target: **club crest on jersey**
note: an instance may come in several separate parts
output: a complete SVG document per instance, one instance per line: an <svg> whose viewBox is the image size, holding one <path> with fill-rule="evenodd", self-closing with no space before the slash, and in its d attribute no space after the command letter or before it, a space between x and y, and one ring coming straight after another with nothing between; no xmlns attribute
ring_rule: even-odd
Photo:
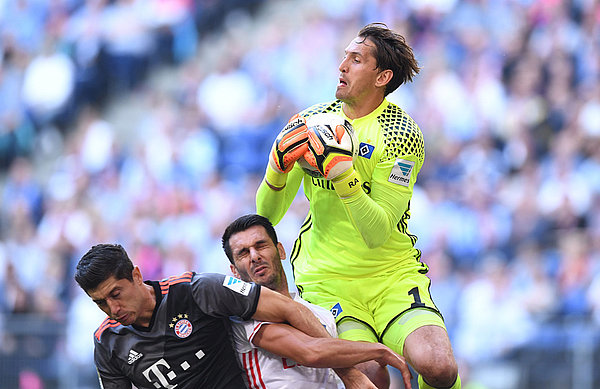
<svg viewBox="0 0 600 389"><path fill-rule="evenodd" d="M187 319L189 318L188 314L179 314L173 317L169 327L173 329L176 335L180 338L187 338L192 332L193 328L192 323Z"/></svg>
<svg viewBox="0 0 600 389"><path fill-rule="evenodd" d="M251 288L251 284L243 281L237 278L230 276L226 276L222 285L236 292L245 296L248 296Z"/></svg>
<svg viewBox="0 0 600 389"><path fill-rule="evenodd" d="M359 147L358 156L368 159L370 159L373 153L375 147L372 145L364 142L360 142Z"/></svg>
<svg viewBox="0 0 600 389"><path fill-rule="evenodd" d="M391 171L388 181L394 183L404 186L409 187L410 180L415 163L414 161L404 160L406 159L397 158Z"/></svg>
<svg viewBox="0 0 600 389"><path fill-rule="evenodd" d="M341 307L340 303L336 303L330 310L336 320L339 315L339 314L343 312L342 308Z"/></svg>

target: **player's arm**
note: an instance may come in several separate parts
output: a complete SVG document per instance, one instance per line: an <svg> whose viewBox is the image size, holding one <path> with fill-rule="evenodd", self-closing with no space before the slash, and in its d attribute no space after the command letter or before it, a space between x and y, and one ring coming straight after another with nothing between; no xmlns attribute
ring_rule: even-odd
<svg viewBox="0 0 600 389"><path fill-rule="evenodd" d="M283 217L292 203L298 192L303 176L302 169L296 166L290 172L285 174L285 185L279 190L274 189L273 186L268 183L267 178L268 172L257 190L256 199L256 204L257 214L268 218L275 226Z"/></svg>
<svg viewBox="0 0 600 389"><path fill-rule="evenodd" d="M98 375L100 387L104 389L132 389L132 384L130 380L126 378L111 378L104 376L98 369Z"/></svg>
<svg viewBox="0 0 600 389"><path fill-rule="evenodd" d="M265 287L261 287L259 300L255 313L252 317L256 320L283 323L287 323L305 335L316 338L331 338L331 336L309 308L279 293L273 291ZM366 376L357 369L353 367L347 367L334 369L345 385L347 389L377 389Z"/></svg>
<svg viewBox="0 0 600 389"><path fill-rule="evenodd" d="M95 343L94 356L94 360L101 389L132 389L132 381L127 377L114 365L110 359L108 351L94 338Z"/></svg>
<svg viewBox="0 0 600 389"><path fill-rule="evenodd" d="M347 156L356 153L357 144L352 139L352 132L347 129L343 131L337 131L342 126L337 126L335 132L328 132L326 127L312 127L307 130L309 145L308 157L307 161L316 168L323 176L334 184L335 191L345 206L349 216L360 233L368 247L374 248L380 246L387 241L396 225L406 212L418 171L423 160L411 155L402 155L405 165L410 167L409 173L395 171L401 166L395 167L398 155L392 150L404 150L408 148L422 155L423 147L421 141L409 139L414 144L388 144L389 153L384 153L384 157L376 166L371 178L371 195L367 195L362 189L362 181L359 172L355 170L352 159ZM328 152L326 158L324 151Z"/></svg>
<svg viewBox="0 0 600 389"><path fill-rule="evenodd" d="M318 338L312 337L286 324L272 323L263 323L252 339L252 343L256 346L281 356L292 359L302 365L310 367L322 367L341 368L350 367L363 362L374 360L383 366L390 365L398 369L402 374L406 388L410 388L411 374L404 358L400 356L381 343L358 342L334 338Z"/></svg>
<svg viewBox="0 0 600 389"><path fill-rule="evenodd" d="M251 318L261 321L281 323L287 323L306 334L315 337L330 337L330 335L309 308L279 293L273 291L268 288L263 286L260 291L260 295L255 313Z"/></svg>
<svg viewBox="0 0 600 389"><path fill-rule="evenodd" d="M388 181L394 160L377 164L372 176L370 196L361 189L362 182L356 171L352 170L351 175L334 184L336 190L356 228L369 248L379 247L388 240L393 230L401 219L408 208L408 204L412 195L412 191L416 177L416 171L412 174L410 186L405 186ZM360 190L348 191L348 184L352 179Z"/></svg>
<svg viewBox="0 0 600 389"><path fill-rule="evenodd" d="M296 162L308 149L308 140L306 122L304 117L296 114L289 121L276 138L271 148L265 174L257 193L257 213L266 217L275 225L279 222L291 204L298 190L301 177L293 174L292 180L288 177Z"/></svg>

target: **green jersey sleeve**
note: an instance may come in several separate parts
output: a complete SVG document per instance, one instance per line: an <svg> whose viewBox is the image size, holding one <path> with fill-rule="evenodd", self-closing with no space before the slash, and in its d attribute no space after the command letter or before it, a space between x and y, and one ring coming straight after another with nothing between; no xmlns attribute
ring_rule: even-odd
<svg viewBox="0 0 600 389"><path fill-rule="evenodd" d="M279 223L292 203L299 190L303 174L302 170L299 166L295 165L293 169L287 174L287 178L284 188L278 191L271 188L263 178L256 195L256 204L257 214L265 217L270 220L274 226Z"/></svg>
<svg viewBox="0 0 600 389"><path fill-rule="evenodd" d="M371 189L371 198L364 191L360 191L354 196L347 198L341 199L355 228L359 231L366 245L370 248L378 247L384 244L389 238L392 232L408 207L412 192L403 187L396 187L386 184L387 175L380 173L389 171L389 168L379 167L374 172ZM377 179L376 176L386 176L382 179Z"/></svg>
<svg viewBox="0 0 600 389"><path fill-rule="evenodd" d="M341 199L354 225L361 235L366 245L370 248L378 247L382 245L388 240L400 221L405 219L417 175L424 161L424 144L421 132L415 122L396 106L388 104L382 112L383 106L355 124L365 131L370 132L377 131L382 141L383 151L378 159L372 162L370 168L372 172L370 176L371 188L370 196L363 191L359 191L353 196Z"/></svg>

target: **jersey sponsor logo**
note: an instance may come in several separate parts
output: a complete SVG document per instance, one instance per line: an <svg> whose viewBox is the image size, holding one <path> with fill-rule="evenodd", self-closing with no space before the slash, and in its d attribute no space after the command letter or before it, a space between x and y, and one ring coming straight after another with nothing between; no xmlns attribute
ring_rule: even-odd
<svg viewBox="0 0 600 389"><path fill-rule="evenodd" d="M371 190L371 183L367 181L364 181L361 185L363 190L366 194L370 194Z"/></svg>
<svg viewBox="0 0 600 389"><path fill-rule="evenodd" d="M191 360L187 359L180 363L179 366L172 366L163 358L162 358L143 371L142 373L148 382L158 389L162 388L173 389L179 386L178 379L178 373L181 374L191 368L196 361L192 358ZM198 350L194 355L199 361L206 355L202 350Z"/></svg>
<svg viewBox="0 0 600 389"><path fill-rule="evenodd" d="M322 177L319 178L315 177L311 177L311 181L313 185L321 188L333 191L335 190L334 186L331 182L330 180L327 180Z"/></svg>
<svg viewBox="0 0 600 389"><path fill-rule="evenodd" d="M330 310L333 315L335 319L343 312L343 309L341 307L340 303L336 303Z"/></svg>
<svg viewBox="0 0 600 389"><path fill-rule="evenodd" d="M312 185L321 188L332 191L335 191L335 187L330 180L327 180L322 177L319 178L315 177L311 177L311 181ZM371 186L370 182L366 181L361 184L362 189L366 194L370 194L371 190ZM357 181L356 179L355 181L349 184L350 187L355 185Z"/></svg>
<svg viewBox="0 0 600 389"><path fill-rule="evenodd" d="M134 351L136 350L130 349L128 356L128 361L126 362L130 365L137 361L139 359L143 356L143 353L138 352Z"/></svg>
<svg viewBox="0 0 600 389"><path fill-rule="evenodd" d="M410 180L415 163L416 162L398 158L395 162L390 174L388 181L394 183L404 186L409 187Z"/></svg>
<svg viewBox="0 0 600 389"><path fill-rule="evenodd" d="M373 145L363 142L362 141L359 145L359 149L358 156L368 159L370 159L372 155L375 148Z"/></svg>
<svg viewBox="0 0 600 389"><path fill-rule="evenodd" d="M237 278L230 276L226 276L222 285L236 292L245 296L248 296L251 288L251 284L243 281Z"/></svg>

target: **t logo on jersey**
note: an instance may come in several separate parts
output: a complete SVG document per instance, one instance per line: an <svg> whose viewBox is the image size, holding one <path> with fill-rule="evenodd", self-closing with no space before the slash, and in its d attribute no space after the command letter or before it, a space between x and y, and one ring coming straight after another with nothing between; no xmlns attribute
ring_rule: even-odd
<svg viewBox="0 0 600 389"><path fill-rule="evenodd" d="M373 145L363 142L362 141L359 145L359 150L358 155L363 158L370 159L374 150L375 147Z"/></svg>
<svg viewBox="0 0 600 389"><path fill-rule="evenodd" d="M415 163L416 162L403 159L397 158L391 171L388 181L394 183L404 186L409 187L410 180Z"/></svg>
<svg viewBox="0 0 600 389"><path fill-rule="evenodd" d="M226 276L222 285L236 292L245 296L248 296L250 291L251 286L250 284L239 279L231 276Z"/></svg>
<svg viewBox="0 0 600 389"><path fill-rule="evenodd" d="M343 312L342 308L341 307L340 303L336 303L330 310L336 320L339 315L339 314Z"/></svg>

